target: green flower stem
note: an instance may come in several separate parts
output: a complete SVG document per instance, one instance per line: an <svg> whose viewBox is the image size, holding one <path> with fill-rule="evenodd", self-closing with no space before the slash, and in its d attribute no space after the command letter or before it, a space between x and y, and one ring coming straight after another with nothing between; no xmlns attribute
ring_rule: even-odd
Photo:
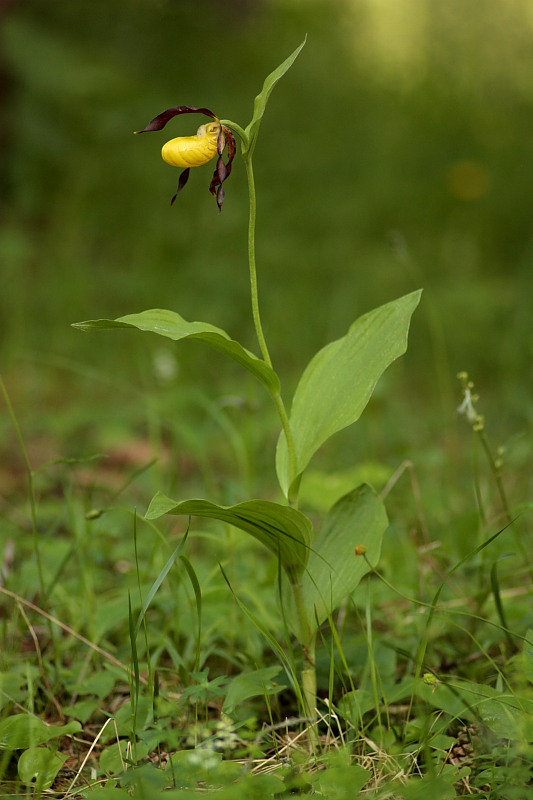
<svg viewBox="0 0 533 800"><path fill-rule="evenodd" d="M248 137L246 133L242 127L236 123L231 120L224 119L219 121L220 123L230 128L233 132L237 133L242 143L243 148L243 152L247 148L248 144Z"/></svg>
<svg viewBox="0 0 533 800"><path fill-rule="evenodd" d="M263 358L268 365L272 368L272 363L264 335L261 321L258 297L258 289L255 250L256 201L256 196L253 166L250 158L244 157L248 182L249 196L249 204L248 248L252 309L254 324L259 345Z"/></svg>
<svg viewBox="0 0 533 800"><path fill-rule="evenodd" d="M242 153L247 175L249 199L248 250L252 309L255 331L264 361L272 368L272 362L262 327L259 304L255 248L255 233L257 205L252 157L255 141L251 142L246 132L234 122L224 119L221 124L226 124L240 137L243 149ZM295 605L299 622L301 643L306 661L301 673L304 711L311 721L316 721L317 684L316 669L316 632L310 626L301 583L291 581ZM291 483L295 480L297 473L295 444L287 412L280 391L271 394L277 409L287 443ZM310 727L310 740L313 750L318 744L318 734L315 724Z"/></svg>
<svg viewBox="0 0 533 800"><path fill-rule="evenodd" d="M248 183L249 200L248 248L252 311L256 334L264 361L272 368L272 363L262 326L259 305L255 249L256 199L255 182L251 154L242 157L245 163ZM296 456L294 440L287 412L280 391L272 394L287 442L291 480L291 483L296 477Z"/></svg>

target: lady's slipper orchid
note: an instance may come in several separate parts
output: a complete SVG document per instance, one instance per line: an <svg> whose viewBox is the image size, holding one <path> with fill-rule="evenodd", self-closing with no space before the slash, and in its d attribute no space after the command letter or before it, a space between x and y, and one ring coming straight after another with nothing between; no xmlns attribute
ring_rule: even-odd
<svg viewBox="0 0 533 800"><path fill-rule="evenodd" d="M212 118L213 122L202 125L194 136L178 137L167 142L162 149L162 157L169 165L185 169L180 175L176 194L172 197L171 206L188 181L191 167L200 166L210 161L218 154L217 164L209 188L211 194L216 197L218 207L220 212L224 201L225 193L222 185L231 173L233 159L236 151L236 143L232 132L227 126L223 125L213 112L206 108L198 108L190 106L178 106L166 110L154 118L145 129L135 133L141 133L161 130L173 116L190 113L200 113ZM227 148L227 162L224 163L223 154Z"/></svg>

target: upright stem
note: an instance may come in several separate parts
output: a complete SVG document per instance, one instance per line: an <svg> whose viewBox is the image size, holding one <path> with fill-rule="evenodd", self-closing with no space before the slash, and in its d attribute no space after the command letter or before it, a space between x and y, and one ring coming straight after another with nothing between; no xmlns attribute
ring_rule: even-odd
<svg viewBox="0 0 533 800"><path fill-rule="evenodd" d="M302 669L301 675L302 683L302 690L305 706L305 713L311 722L311 726L309 729L309 739L314 748L318 744L319 740L318 731L316 726L317 714L317 679L315 659L316 657L316 635L314 635L308 646L304 650L304 656L308 662Z"/></svg>
<svg viewBox="0 0 533 800"><path fill-rule="evenodd" d="M302 689L305 714L314 722L316 719L316 701L317 687L315 657L316 639L316 631L310 630L301 583L292 583L294 600L301 631L301 641L306 662L302 672ZM255 250L256 200L256 195L252 159L253 146L244 156L248 183L250 208L249 213L248 238L248 249L252 310L255 329L260 349L264 360L272 369L272 363L262 328L259 305ZM287 412L280 391L270 392L276 406L286 439L290 474L291 485L297 476L296 452L294 440ZM310 741L314 749L318 744L318 736L316 724L312 724L310 730Z"/></svg>
<svg viewBox="0 0 533 800"><path fill-rule="evenodd" d="M264 335L261 321L258 297L258 289L255 250L255 235L256 213L257 204L256 199L255 183L252 162L250 156L244 158L247 175L249 194L249 202L248 249L251 295L252 309L254 324L260 348L263 358L268 365L272 368L272 363Z"/></svg>
<svg viewBox="0 0 533 800"><path fill-rule="evenodd" d="M302 586L300 582L291 583L296 612L300 629L299 636L304 652L304 654L307 664L302 670L302 678L305 712L309 717L314 719L316 716L316 668L315 661L316 631L313 631L309 623L308 616L302 589Z"/></svg>
<svg viewBox="0 0 533 800"><path fill-rule="evenodd" d="M259 306L255 246L256 209L257 209L255 185L251 151L243 159L245 163L248 183L249 197L248 251L252 310L255 330L262 356L265 362L272 368L272 362L266 342L262 326ZM287 442L291 483L296 478L296 455L294 441L287 412L281 395L279 391L271 393L276 406Z"/></svg>

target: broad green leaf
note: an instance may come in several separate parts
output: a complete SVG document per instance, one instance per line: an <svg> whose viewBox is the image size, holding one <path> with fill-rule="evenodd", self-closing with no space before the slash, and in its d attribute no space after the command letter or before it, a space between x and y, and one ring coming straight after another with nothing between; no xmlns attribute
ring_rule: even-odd
<svg viewBox="0 0 533 800"><path fill-rule="evenodd" d="M118 775L128 769L127 760L131 760L133 754L131 750L130 744L126 739L122 739L115 742L102 750L99 762L100 769L110 775ZM136 759L140 760L146 757L149 751L145 743L138 741L135 745L135 755Z"/></svg>
<svg viewBox="0 0 533 800"><path fill-rule="evenodd" d="M73 705L63 706L63 712L66 716L71 717L85 724L97 709L101 709L102 705L100 701L88 699L84 700L80 700Z"/></svg>
<svg viewBox="0 0 533 800"><path fill-rule="evenodd" d="M81 731L80 722L72 721L62 726L56 726L47 724L37 717L25 713L8 717L0 722L0 750L8 750L25 749L49 742L55 738Z"/></svg>
<svg viewBox="0 0 533 800"><path fill-rule="evenodd" d="M170 756L168 767L174 777L177 789L185 790L189 788L195 790L199 782L213 782L218 777L217 773L222 760L222 754L211 749L179 750ZM242 775L243 769L241 765L232 765L236 768L232 779L236 779ZM188 793L183 792L184 796L189 797ZM182 792L177 794L181 798ZM194 798L199 797L195 793Z"/></svg>
<svg viewBox="0 0 533 800"><path fill-rule="evenodd" d="M286 785L284 781L275 774L261 773L249 774L231 788L224 790L223 796L220 800L236 800L238 790L240 793L240 800L273 800L279 794L285 793ZM212 800L216 800L216 796L213 792Z"/></svg>
<svg viewBox="0 0 533 800"><path fill-rule="evenodd" d="M274 683L273 679L278 675L281 670L281 666L274 666L260 669L250 672L242 673L233 678L229 686L223 707L225 713L230 714L239 705L246 700L252 697L276 694L287 687Z"/></svg>
<svg viewBox="0 0 533 800"><path fill-rule="evenodd" d="M383 488L391 476L391 468L377 461L364 461L354 466L340 470L325 470L309 468L304 472L299 489L299 500L301 505L320 512L325 513L340 499L361 484L368 483L377 489Z"/></svg>
<svg viewBox="0 0 533 800"><path fill-rule="evenodd" d="M91 798L92 800L93 795L98 795L97 800L131 800L131 795L124 790L114 787L107 787L95 786L93 785L87 794L80 794L79 798ZM153 797L152 800L159 800L163 795L157 795L157 797ZM164 800L170 800L172 799L165 796Z"/></svg>
<svg viewBox="0 0 533 800"><path fill-rule="evenodd" d="M99 766L105 773L114 775L121 774L126 769L126 763L128 744L127 740L120 740L103 749L100 756Z"/></svg>
<svg viewBox="0 0 533 800"><path fill-rule="evenodd" d="M533 631L530 627L525 634L525 640L523 643L522 655L517 656L517 662L521 668L524 676L528 682L533 684ZM0 679L0 686L1 684L1 677Z"/></svg>
<svg viewBox="0 0 533 800"><path fill-rule="evenodd" d="M508 739L530 741L533 735L533 699L515 694L502 692L488 685L473 683L457 679L446 684L438 684L429 691L422 681L418 683L417 694L432 704L452 714L472 719L479 718L495 735Z"/></svg>
<svg viewBox="0 0 533 800"><path fill-rule="evenodd" d="M291 67L306 43L306 38L301 45L280 65L271 73L267 77L264 82L261 92L256 96L254 103L254 110L252 119L247 127L245 132L248 138L248 147L243 151L243 155L252 154L257 137L260 124L265 111L268 100L273 89L277 83Z"/></svg>
<svg viewBox="0 0 533 800"><path fill-rule="evenodd" d="M436 800L454 800L459 796L456 791L457 784L462 785L464 778L466 780L471 768L460 764L444 763L438 771L434 770L420 777L412 775L406 783L404 778L391 780L387 785L388 797L399 798L403 800L425 800L430 797ZM507 794L507 798L513 796ZM330 800L334 800L333 795Z"/></svg>
<svg viewBox="0 0 533 800"><path fill-rule="evenodd" d="M158 791L166 789L174 783L172 773L166 770L161 769L159 764L151 763L138 763L138 766L130 767L120 777L120 783L123 788L129 788L132 793L132 797L136 797L151 800L157 796ZM137 761L139 757L137 753Z"/></svg>
<svg viewBox="0 0 533 800"><path fill-rule="evenodd" d="M138 733L152 727L154 720L154 711L153 704L150 697L146 695L141 695L134 704L131 699L125 702L115 714L115 725L109 724L100 736L100 742L108 742L116 739L117 736L129 737L133 729Z"/></svg>
<svg viewBox="0 0 533 800"><path fill-rule="evenodd" d="M315 776L315 784L323 797L329 800L353 800L369 781L372 776L372 772L358 765L335 767L317 772Z"/></svg>
<svg viewBox="0 0 533 800"><path fill-rule="evenodd" d="M14 701L22 701L27 694L26 683L27 679L26 672L16 672L0 672L0 709Z"/></svg>
<svg viewBox="0 0 533 800"><path fill-rule="evenodd" d="M96 671L79 683L75 684L74 690L76 694L85 695L90 694L102 699L111 693L117 680L116 676L107 670Z"/></svg>
<svg viewBox="0 0 533 800"><path fill-rule="evenodd" d="M388 521L383 503L370 486L364 484L348 494L336 503L325 518L321 529L314 540L306 570L302 578L302 589L309 625L316 629L357 586L362 578L379 559L383 535L388 525ZM300 636L298 621L289 595L287 599L286 615L289 625L296 634ZM356 555L355 549L359 544L366 547L365 557Z"/></svg>
<svg viewBox="0 0 533 800"><path fill-rule="evenodd" d="M371 311L354 322L345 336L328 344L314 356L301 377L294 396L290 418L296 453L296 477L291 485L286 436L281 433L278 443L276 465L281 488L288 496L314 454L328 438L357 420L367 404L378 380L386 368L406 350L410 318L419 301L421 292L417 291Z"/></svg>
<svg viewBox="0 0 533 800"><path fill-rule="evenodd" d="M250 534L271 550L280 560L290 579L295 580L305 568L313 535L312 525L309 519L294 508L263 500L252 500L232 506L220 506L205 500L192 500L177 502L158 492L154 497L146 514L146 519L155 519L165 514L186 515L213 518L230 524Z"/></svg>
<svg viewBox="0 0 533 800"><path fill-rule="evenodd" d="M338 706L338 712L342 717L350 722L356 729L360 729L363 717L368 711L373 710L376 706L376 698L374 693L361 689L356 689L344 694L339 701Z"/></svg>
<svg viewBox="0 0 533 800"><path fill-rule="evenodd" d="M227 355L243 366L264 384L269 392L279 392L279 379L275 372L265 362L243 347L223 330L208 323L200 322L189 322L183 319L178 313L162 309L152 309L136 314L125 315L114 320L106 319L90 320L73 324L74 327L87 331L92 330L120 328L135 328L143 331L152 332L176 341L184 339L197 339L208 344L213 348Z"/></svg>
<svg viewBox="0 0 533 800"><path fill-rule="evenodd" d="M23 752L19 760L17 769L20 780L27 785L34 783L37 792L47 789L51 787L58 773L63 766L68 757L66 754L51 751L44 747L31 747Z"/></svg>

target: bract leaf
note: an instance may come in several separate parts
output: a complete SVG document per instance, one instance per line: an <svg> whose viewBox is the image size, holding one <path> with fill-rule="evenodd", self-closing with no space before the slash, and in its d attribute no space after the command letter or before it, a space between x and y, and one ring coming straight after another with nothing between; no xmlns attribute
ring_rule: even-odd
<svg viewBox="0 0 533 800"><path fill-rule="evenodd" d="M209 501L197 499L177 502L158 492L154 497L146 514L146 519L154 519L166 514L185 515L212 518L228 523L252 535L279 557L282 565L291 581L297 580L305 568L309 555L313 532L312 524L305 515L291 507L264 500L252 500L232 506L219 506Z"/></svg>
<svg viewBox="0 0 533 800"><path fill-rule="evenodd" d="M262 90L256 97L254 103L254 110L252 119L245 131L248 144L243 150L243 155L245 156L252 153L255 146L260 124L265 111L268 100L273 89L277 83L285 74L290 69L306 42L305 38L300 46L280 65L272 72L268 75L263 84Z"/></svg>
<svg viewBox="0 0 533 800"><path fill-rule="evenodd" d="M357 420L367 404L378 380L390 363L405 352L411 315L419 302L421 291L416 291L367 313L354 322L345 336L328 344L315 355L303 373L295 392L290 418L296 453L296 479L291 483L286 439L282 432L278 441L276 464L278 478L281 488L288 496L314 454L328 438Z"/></svg>
<svg viewBox="0 0 533 800"><path fill-rule="evenodd" d="M177 313L169 310L159 309L152 309L139 313L122 316L114 320L107 319L91 320L73 324L73 327L88 331L97 329L132 328L155 333L175 341L183 339L198 339L208 344L215 349L224 353L243 366L263 383L269 392L279 392L279 377L265 362L243 347L223 330L208 323L200 322L188 322Z"/></svg>
<svg viewBox="0 0 533 800"><path fill-rule="evenodd" d="M370 486L362 485L339 500L326 515L323 524L314 541L305 573L302 577L302 589L305 607L308 611L308 621L311 628L316 629L336 609L343 599L354 591L362 578L377 562L380 555L383 535L388 525L384 504ZM298 628L298 620L288 591L286 614L287 622L298 637L301 632ZM355 547L363 544L366 548L365 557L355 555Z"/></svg>

